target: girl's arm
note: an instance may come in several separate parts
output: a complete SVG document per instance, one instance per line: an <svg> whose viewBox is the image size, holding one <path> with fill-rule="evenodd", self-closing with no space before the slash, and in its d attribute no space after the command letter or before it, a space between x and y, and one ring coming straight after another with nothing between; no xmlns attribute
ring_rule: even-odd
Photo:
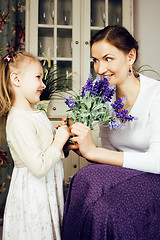
<svg viewBox="0 0 160 240"><path fill-rule="evenodd" d="M70 135L70 133L69 128L65 125L66 126L62 126L57 129L56 132L52 145L58 148L60 152L61 151L62 152L64 146L68 139Z"/></svg>
<svg viewBox="0 0 160 240"><path fill-rule="evenodd" d="M40 143L39 134L36 129L32 121L26 117L21 114L19 115L17 114L15 118L10 118L11 121L8 121L7 128L7 139L12 156L14 162L17 167L28 167L29 171L36 177L40 178L44 176L56 165L58 161L60 161L62 157L62 153L61 151L66 141L69 136L68 130L62 128L57 135L55 140L53 140L53 134L50 130L45 128L45 123L42 127L41 131L43 131L43 137L44 145L43 150Z"/></svg>

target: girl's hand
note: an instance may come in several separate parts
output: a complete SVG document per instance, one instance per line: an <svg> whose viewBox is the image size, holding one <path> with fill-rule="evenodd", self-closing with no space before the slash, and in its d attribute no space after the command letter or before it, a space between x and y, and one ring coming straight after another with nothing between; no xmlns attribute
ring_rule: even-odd
<svg viewBox="0 0 160 240"><path fill-rule="evenodd" d="M65 117L63 117L60 123L61 124L56 124L55 127L57 130L60 126L64 126L68 124L66 124L67 118Z"/></svg>
<svg viewBox="0 0 160 240"><path fill-rule="evenodd" d="M81 152L80 152L78 144L76 142L72 144L71 144L67 142L66 143L63 148L64 153L65 157L68 157L70 149L71 150L72 150L77 154L80 156L82 156ZM67 122L67 117L63 117L60 123L60 124L55 125L56 130L57 129L61 126L63 126L67 125L69 128L69 129L71 129L70 126L71 128L72 124L69 120ZM71 134L70 135L71 137Z"/></svg>
<svg viewBox="0 0 160 240"><path fill-rule="evenodd" d="M71 125L72 127L72 123L69 121L70 120L66 118L68 117L63 117L60 123L61 124L56 124L55 127L57 129L61 126L65 126L66 125L70 127Z"/></svg>
<svg viewBox="0 0 160 240"><path fill-rule="evenodd" d="M76 123L72 125L72 127L71 132L73 136L72 140L74 144L78 143L80 154L81 152L82 156L90 160L92 160L93 153L96 148L96 147L93 142L92 134L91 133L91 129L85 125L81 123Z"/></svg>
<svg viewBox="0 0 160 240"><path fill-rule="evenodd" d="M53 145L57 147L61 152L64 146L71 134L70 131L70 130L66 125L64 126L58 127L57 131L56 129L55 137L53 143Z"/></svg>

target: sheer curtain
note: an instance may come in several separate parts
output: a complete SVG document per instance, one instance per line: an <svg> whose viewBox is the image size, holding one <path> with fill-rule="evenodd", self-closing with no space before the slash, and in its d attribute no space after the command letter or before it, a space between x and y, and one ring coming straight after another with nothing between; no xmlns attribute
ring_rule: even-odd
<svg viewBox="0 0 160 240"><path fill-rule="evenodd" d="M0 0L0 58L6 55L8 52L20 49L24 49L25 47L25 1L27 0ZM5 140L1 147L0 148L1 149L5 152L6 152L9 162L5 168L3 167L1 159L0 158L0 224L1 224L3 217L4 209L10 181L11 176L13 167L13 163L11 158L10 153L5 142ZM1 154L0 157L1 158Z"/></svg>

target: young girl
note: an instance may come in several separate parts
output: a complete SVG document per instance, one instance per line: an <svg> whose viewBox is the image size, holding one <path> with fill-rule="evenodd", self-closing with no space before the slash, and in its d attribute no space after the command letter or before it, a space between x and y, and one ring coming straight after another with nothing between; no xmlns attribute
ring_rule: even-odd
<svg viewBox="0 0 160 240"><path fill-rule="evenodd" d="M61 160L63 147L70 135L67 126L59 127L54 137L52 126L45 113L35 109L31 106L40 101L40 96L45 86L42 81L43 75L43 70L40 62L28 53L20 51L19 52L11 53L2 59L0 65L0 103L1 137L2 135L2 126L6 125L6 136L8 144L14 163L14 167L8 195L5 208L3 230L3 240L10 240L38 240L45 239L49 240L56 239L60 239L60 230L63 211L63 169Z"/></svg>

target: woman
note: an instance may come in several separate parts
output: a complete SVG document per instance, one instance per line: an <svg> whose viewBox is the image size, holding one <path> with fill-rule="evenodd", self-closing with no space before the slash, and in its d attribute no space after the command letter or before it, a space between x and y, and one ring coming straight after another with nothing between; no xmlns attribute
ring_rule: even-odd
<svg viewBox="0 0 160 240"><path fill-rule="evenodd" d="M62 239L92 239L96 240L111 239L160 239L160 170L160 109L159 105L160 99L160 82L146 77L142 75L135 76L132 67L136 60L138 55L138 43L124 27L120 26L109 26L101 30L92 38L91 43L92 58L94 62L94 68L96 73L105 77L109 77L110 84L116 85L116 99L127 96L127 101L124 107L126 109L130 108L130 114L137 119L114 131L100 125L100 135L102 142L102 148L99 148L94 145L90 129L81 123L75 123L72 127L71 131L74 136L72 140L78 144L79 151L84 158L102 164L91 165L80 170L72 179L65 208L63 227ZM75 237L72 236L74 231Z"/></svg>

